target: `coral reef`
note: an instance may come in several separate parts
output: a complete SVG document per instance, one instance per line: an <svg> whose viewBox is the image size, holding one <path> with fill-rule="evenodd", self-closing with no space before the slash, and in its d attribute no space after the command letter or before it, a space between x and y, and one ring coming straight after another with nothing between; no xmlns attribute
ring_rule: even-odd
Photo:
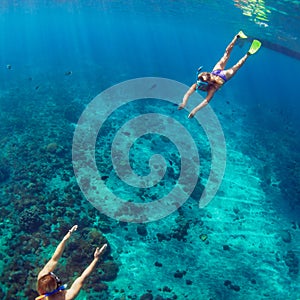
<svg viewBox="0 0 300 300"><path fill-rule="evenodd" d="M53 142L51 143L49 143L46 148L46 151L50 153L55 153L57 151L58 147L57 143Z"/></svg>
<svg viewBox="0 0 300 300"><path fill-rule="evenodd" d="M284 256L283 258L287 267L288 267L289 271L288 270L289 274L293 277L296 276L299 272L299 260L294 251L293 250L289 250Z"/></svg>
<svg viewBox="0 0 300 300"><path fill-rule="evenodd" d="M73 123L77 123L78 120L84 108L82 104L81 105L78 101L74 101L65 107L64 113L64 117L70 122Z"/></svg>
<svg viewBox="0 0 300 300"><path fill-rule="evenodd" d="M43 221L40 216L41 215L41 211L38 208L34 207L33 208L27 209L26 209L23 211L21 213L19 217L19 222L20 226L25 232L30 233L31 233L38 230L39 228L43 223Z"/></svg>

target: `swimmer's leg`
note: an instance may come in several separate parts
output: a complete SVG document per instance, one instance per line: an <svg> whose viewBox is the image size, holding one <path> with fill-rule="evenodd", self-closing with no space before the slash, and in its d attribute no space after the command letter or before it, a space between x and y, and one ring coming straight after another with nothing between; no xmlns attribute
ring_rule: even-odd
<svg viewBox="0 0 300 300"><path fill-rule="evenodd" d="M246 62L247 58L251 55L248 53L246 54L231 68L227 70L225 70L225 75L227 79L228 80L232 78L236 73L243 65Z"/></svg>
<svg viewBox="0 0 300 300"><path fill-rule="evenodd" d="M239 35L235 35L233 39L229 44L227 47L223 56L218 62L213 69L214 70L220 70L218 69L224 70L227 63L230 57L231 52L235 44L239 37Z"/></svg>

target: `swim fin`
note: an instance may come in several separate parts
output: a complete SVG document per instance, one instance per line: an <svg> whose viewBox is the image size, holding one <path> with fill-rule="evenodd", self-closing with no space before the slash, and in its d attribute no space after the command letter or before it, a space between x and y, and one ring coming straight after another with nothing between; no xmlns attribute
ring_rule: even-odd
<svg viewBox="0 0 300 300"><path fill-rule="evenodd" d="M261 42L257 40L253 40L253 41L249 50L248 53L249 54L251 55L256 53L260 48L261 46Z"/></svg>
<svg viewBox="0 0 300 300"><path fill-rule="evenodd" d="M247 39L248 38L247 35L244 34L243 31L241 31L237 34L238 38Z"/></svg>

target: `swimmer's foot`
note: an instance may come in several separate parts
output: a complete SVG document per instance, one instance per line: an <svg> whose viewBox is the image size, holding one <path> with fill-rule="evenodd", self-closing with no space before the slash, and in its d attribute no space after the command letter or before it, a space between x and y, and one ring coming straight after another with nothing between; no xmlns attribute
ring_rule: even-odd
<svg viewBox="0 0 300 300"><path fill-rule="evenodd" d="M237 38L246 39L248 38L247 35L244 34L243 31L241 31L237 34Z"/></svg>

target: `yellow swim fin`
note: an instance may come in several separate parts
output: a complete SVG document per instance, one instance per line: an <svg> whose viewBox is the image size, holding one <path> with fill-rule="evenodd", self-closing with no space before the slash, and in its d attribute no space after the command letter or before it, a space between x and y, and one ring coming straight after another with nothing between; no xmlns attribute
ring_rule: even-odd
<svg viewBox="0 0 300 300"><path fill-rule="evenodd" d="M247 39L248 38L247 35L244 34L243 31L239 31L238 35L237 33L238 38Z"/></svg>
<svg viewBox="0 0 300 300"><path fill-rule="evenodd" d="M261 46L261 42L257 40L253 40L253 41L249 50L248 53L249 54L251 55L256 53L260 48Z"/></svg>

